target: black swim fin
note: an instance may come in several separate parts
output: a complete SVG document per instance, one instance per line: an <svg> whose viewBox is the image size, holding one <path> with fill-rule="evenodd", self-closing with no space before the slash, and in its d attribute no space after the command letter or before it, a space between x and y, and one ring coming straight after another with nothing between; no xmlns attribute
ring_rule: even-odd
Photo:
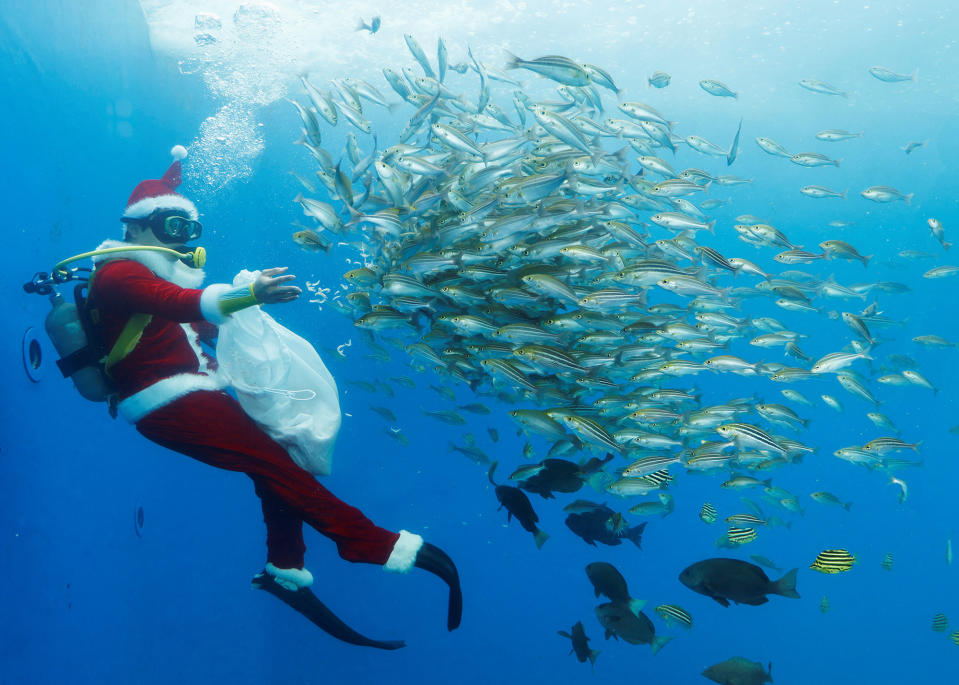
<svg viewBox="0 0 959 685"><path fill-rule="evenodd" d="M348 626L317 598L309 588L303 587L293 591L278 584L273 576L264 571L254 577L252 583L255 588L263 589L281 600L330 635L340 640L351 644L387 650L394 650L405 646L405 641L399 640L377 641L360 634Z"/></svg>
<svg viewBox="0 0 959 685"><path fill-rule="evenodd" d="M424 543L417 553L414 563L416 567L426 570L438 576L448 584L449 588L448 618L447 622L448 630L452 631L460 625L462 614L462 594L457 570L451 559L440 549L430 543Z"/></svg>

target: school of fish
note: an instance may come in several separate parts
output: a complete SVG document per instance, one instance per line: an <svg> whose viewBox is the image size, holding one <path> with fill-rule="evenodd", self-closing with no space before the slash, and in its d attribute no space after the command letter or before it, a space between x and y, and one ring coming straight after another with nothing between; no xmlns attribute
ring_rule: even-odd
<svg viewBox="0 0 959 685"><path fill-rule="evenodd" d="M304 248L347 255L352 264L340 288L311 288L321 303L349 316L387 360L391 355L376 342L404 349L411 367L502 405L528 439L549 442L548 459L532 464L529 442L508 485L491 481L500 504L542 545L548 540L524 491L550 498L588 485L606 495L623 498L632 517L669 516L678 503L663 489L682 472L715 475L717 487L739 491L748 512L729 512L718 547L737 548L803 512L803 496L772 484L773 470L796 468L827 436L808 437L810 399L795 386L803 384L836 412L847 402L876 426L877 437L861 445L835 446L834 458L880 473L905 502L909 487L896 473L922 461L898 458L900 452L919 452L919 443L904 441L892 419L876 411L887 392L940 391L910 356L884 354L881 344L907 323L884 315L882 302L911 290L900 282L868 279L872 258L841 239L825 239L811 252L787 235L788 226L745 213L731 222L710 215L728 203L709 190L748 185L754 181L725 173L738 159L742 121L727 147L681 131L681 124L647 104L625 98L609 72L559 55L527 60L507 53L503 66L480 62L467 48L465 61L453 64L441 38L434 62L411 35L405 36L415 64L381 70L388 88L351 78L336 79L325 91L303 76L305 98L293 103L304 125L301 143L317 166L296 200L311 221L292 236ZM638 543L643 528L605 504L579 500L568 506L568 527L590 544ZM729 595L756 604L769 592L794 597L795 570L778 586L753 564L712 558L704 569L736 578ZM648 618L629 609L626 595L596 609L608 637L632 622L638 641L662 646ZM755 139L762 151L807 168L853 163L815 152L791 153L767 135ZM463 412L490 414L482 402L458 407L448 385L433 388L452 406L426 414L449 425L464 425ZM719 376L750 382L751 394L733 397L697 387L697 379ZM866 201L910 203L914 194L877 184L858 193ZM848 570L853 561L826 550L812 567L827 574ZM683 145L718 170L674 167L673 156ZM831 267L839 260L862 264L863 281L841 283ZM348 126L343 156L322 147L329 127ZM580 661L595 661L580 621L569 634ZM847 201L847 191L811 184L799 189L807 197ZM682 608L662 604L655 613L688 629L693 622ZM455 450L482 465L491 461L470 436ZM828 491L808 493L813 501L849 511L853 505ZM828 128L814 137L832 143L858 138L862 133ZM736 99L737 91L708 78L699 84L710 95ZM944 254L951 246L941 222L929 217L928 228ZM876 66L869 74L889 84L916 78ZM804 79L799 87L825 95L846 95L824 82ZM956 345L925 330L914 344L942 348ZM714 523L719 515L713 504L695 502L703 522ZM944 263L925 272L924 278L946 278L959 270ZM897 258L906 264L933 257L918 250L903 250ZM668 88L670 75L658 71L648 79L651 88ZM386 407L373 407L388 422L396 419ZM371 118L393 124L374 133ZM540 77L532 86L521 85L530 72Z"/></svg>

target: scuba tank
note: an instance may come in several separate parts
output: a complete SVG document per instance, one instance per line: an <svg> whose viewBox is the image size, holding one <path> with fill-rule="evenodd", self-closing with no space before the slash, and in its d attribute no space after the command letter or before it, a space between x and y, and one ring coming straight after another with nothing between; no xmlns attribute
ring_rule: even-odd
<svg viewBox="0 0 959 685"><path fill-rule="evenodd" d="M56 290L50 296L52 307L45 320L44 326L47 334L61 358L56 363L65 377L70 377L78 391L85 399L96 402L106 401L113 394L112 385L105 373L102 362L104 355L102 346L93 334L82 293L83 284L75 288L76 302L69 302Z"/></svg>

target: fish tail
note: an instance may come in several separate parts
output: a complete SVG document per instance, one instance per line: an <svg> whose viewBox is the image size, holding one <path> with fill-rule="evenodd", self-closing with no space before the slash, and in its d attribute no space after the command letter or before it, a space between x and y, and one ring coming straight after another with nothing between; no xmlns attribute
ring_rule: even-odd
<svg viewBox="0 0 959 685"><path fill-rule="evenodd" d="M910 193L906 195L905 194L904 199L907 204L911 204L911 200L914 196L914 193Z"/></svg>
<svg viewBox="0 0 959 685"><path fill-rule="evenodd" d="M840 198L842 199L846 199L848 191L848 189L843 191L840 194Z"/></svg>
<svg viewBox="0 0 959 685"><path fill-rule="evenodd" d="M652 650L652 654L655 655L669 642L673 639L673 636L657 636L652 639L650 645Z"/></svg>
<svg viewBox="0 0 959 685"><path fill-rule="evenodd" d="M846 511L850 511L853 503L850 501L851 502L846 502L841 504L841 505Z"/></svg>
<svg viewBox="0 0 959 685"><path fill-rule="evenodd" d="M595 663L596 659L600 653L600 650L591 650L588 657L591 664L592 665L596 664Z"/></svg>
<svg viewBox="0 0 959 685"><path fill-rule="evenodd" d="M944 242L943 241L942 246L944 250L948 250L952 245L952 243L950 242Z"/></svg>
<svg viewBox="0 0 959 685"><path fill-rule="evenodd" d="M544 544L550 535L538 529L535 529L534 538L537 549L541 549Z"/></svg>
<svg viewBox="0 0 959 685"><path fill-rule="evenodd" d="M798 572L798 568L790 571L773 584L773 593L786 597L799 599L801 597L796 590L796 580Z"/></svg>
<svg viewBox="0 0 959 685"><path fill-rule="evenodd" d="M638 599L630 598L628 605L629 611L638 617L647 604L647 600L642 600ZM597 596L599 594L597 590Z"/></svg>
<svg viewBox="0 0 959 685"><path fill-rule="evenodd" d="M916 68L912 74L910 76L910 80L914 82L916 82L918 77L919 69L920 68Z"/></svg>
<svg viewBox="0 0 959 685"><path fill-rule="evenodd" d="M372 31L371 26L365 23L363 19L359 19L356 26L355 31L368 30Z"/></svg>
<svg viewBox="0 0 959 685"><path fill-rule="evenodd" d="M521 63L523 60L511 52L511 51L503 49L507 56L507 63L504 68L508 70L514 69L521 68Z"/></svg>
<svg viewBox="0 0 959 685"><path fill-rule="evenodd" d="M641 544L643 531L646 526L646 521L631 528L627 531L625 536L639 549L642 550Z"/></svg>
<svg viewBox="0 0 959 685"><path fill-rule="evenodd" d="M498 461L493 461L489 470L488 471L488 478L491 484L495 487L496 485L495 481L493 480L493 476L496 469L498 465Z"/></svg>

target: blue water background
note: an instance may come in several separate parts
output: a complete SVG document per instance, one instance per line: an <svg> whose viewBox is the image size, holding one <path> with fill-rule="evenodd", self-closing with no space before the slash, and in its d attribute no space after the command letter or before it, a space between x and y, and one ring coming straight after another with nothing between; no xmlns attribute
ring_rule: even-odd
<svg viewBox="0 0 959 685"><path fill-rule="evenodd" d="M722 476L680 476L671 488L677 512L649 523L641 552L631 545L591 548L564 528L562 506L577 497L597 498L624 512L633 502L589 491L532 502L550 539L542 549L498 507L484 468L447 449L467 431L500 463L500 480L521 462L523 444L503 405L485 398L494 414L449 427L421 413L452 407L428 386L452 384L447 378L412 372L398 347L388 365L371 359L350 320L302 299L271 313L317 345L338 380L345 419L328 488L387 528L415 530L448 551L460 568L466 600L462 629L445 631L445 589L422 570L398 577L340 560L331 543L309 530L307 560L318 594L364 634L408 640L404 651L385 653L337 643L247 582L264 564L264 532L257 500L245 476L220 472L159 448L75 393L56 371L48 343L45 377L35 385L23 373L20 342L27 327L41 328L48 305L20 287L35 272L120 234L117 218L135 182L162 174L173 143L189 144L227 99L178 67L182 56L160 44L137 3L112 1L81 10L71 2L8 3L0 11L5 248L0 421L0 617L0 683L370 683L389 678L401 682L704 682L699 671L734 654L772 664L776 683L952 681L959 648L929 626L941 611L959 628L958 566L945 563L946 540L955 536L955 398L957 350L917 347L910 338L929 333L959 341L955 281L922 279L925 269L951 261L930 235L925 220L935 216L956 237L956 12L948 2L902 3L691 3L681 8L625 3L495 5L485 14L472 4L394 8L363 4L328 15L320 4L303 16L333 41L327 52L362 50L366 61L308 66L314 82L357 74L373 80L379 67L412 64L401 33L414 33L431 56L437 35L446 37L453 62L465 58L466 43L500 65L502 45L521 55L563 54L607 68L630 100L649 102L690 133L727 146L742 116L742 151L730 172L755 182L711 192L733 203L712 213L719 225L712 247L776 268L768 248L758 252L737 240L731 226L739 213L763 216L807 249L830 237L845 240L874 257L870 265L833 261L798 268L846 283L895 279L913 288L907 295L879 295L884 312L908 325L877 331L888 339L875 354L910 354L941 392L871 385L906 440L922 440L923 467L899 473L909 484L909 499L901 505L888 477L836 460L832 451L882 435L864 416L870 405L843 392L830 377L794 386L817 403L801 439L819 450L800 465L771 473L775 483L799 495L806 513L731 555L763 554L785 569L799 567L799 601L775 596L763 607L722 606L681 586L676 577L687 564L714 555L721 524L705 527L696 515L707 498L726 516L741 509L736 494L718 489ZM290 241L298 183L286 171L313 174L309 156L293 142L300 127L294 108L281 98L252 110L265 146L247 176L212 194L186 184L181 191L202 200L209 282L229 280L238 269L286 265L302 280L339 286L346 253L307 254ZM696 619L692 632L655 625L676 639L653 658L648 647L604 640L584 566L599 559L617 565L635 597L684 606ZM851 338L843 323L749 303L810 336L800 344L813 358L838 349ZM752 394L778 402L780 384L703 376L671 387L699 386L712 402ZM806 169L761 152L754 137L769 136L795 152L813 150L844 158L841 168ZM827 577L807 569L819 550L847 547L860 561L850 573ZM555 634L580 620L600 655L593 669L569 656L569 642ZM864 187L882 184L915 194L912 203L873 204L857 196ZM371 394L350 383L413 376L417 389ZM370 404L391 407L410 443L405 448L389 437ZM813 94L795 85L800 78L819 78L851 92L848 100ZM873 64L919 74L918 83L882 84L866 71ZM851 191L847 200L812 200L797 193L808 182ZM701 78L721 79L741 94L735 101L710 97L696 85ZM672 162L726 173L723 163L681 148ZM866 132L857 140L829 145L812 137L826 127ZM355 16L382 13L384 26L376 37L352 32ZM384 145L406 122L378 112L374 121ZM818 489L855 503L849 513L808 499ZM910 263L894 257L902 248L934 252L936 262ZM669 89L647 89L644 79L657 68L673 75ZM824 391L839 397L846 409L839 415L815 399ZM740 347L738 353L780 362L779 351ZM476 75L452 75L466 93L479 93ZM134 511L144 507L143 539L134 534ZM455 385L458 403L477 401L465 386ZM907 157L900 148L911 140L929 142ZM288 96L305 99L290 69ZM323 144L338 152L343 124ZM892 572L879 567L887 552L896 558ZM846 229L827 227L834 218L852 222ZM343 360L331 351L351 339ZM533 439L539 460L549 444Z"/></svg>

